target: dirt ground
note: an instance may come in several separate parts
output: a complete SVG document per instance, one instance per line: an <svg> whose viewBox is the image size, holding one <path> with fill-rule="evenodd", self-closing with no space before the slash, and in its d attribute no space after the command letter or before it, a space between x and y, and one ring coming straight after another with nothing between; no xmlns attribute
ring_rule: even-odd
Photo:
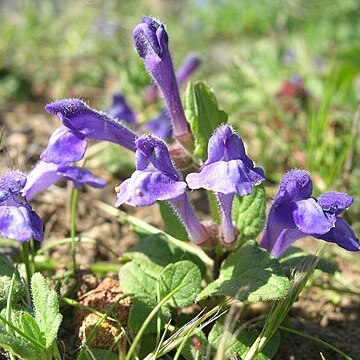
<svg viewBox="0 0 360 360"><path fill-rule="evenodd" d="M355 359L360 359L360 297L346 293L338 293L313 287L302 294L292 310L289 323L294 329L322 339L337 347ZM114 189L121 179L113 179L111 175L100 169L94 169L95 173L108 180L109 184L104 190L86 188L85 193L80 192L77 219L77 231L80 236L95 239L106 247L89 244L84 244L78 254L78 262L85 267L96 261L113 261L136 241L128 226L120 224L114 215L107 213L97 205L97 200L110 204L114 204L116 195ZM2 172L8 169L18 169L25 172L29 172L38 159L40 154L47 144L50 133L60 124L59 120L42 110L45 104L7 104L6 108L0 109L0 126L5 128L0 165ZM45 236L43 247L56 240L69 237L69 217L70 187L64 182L37 196L32 204L45 222ZM302 337L283 333L282 345L275 359L280 360L324 359L329 360L341 359L341 357L318 344ZM339 268L344 279L359 290L360 284L360 266L359 257L355 262L355 255L345 260L339 259ZM161 226L157 206L138 209L125 208L140 218L157 226ZM69 247L62 246L51 252L51 258L57 261L60 268L70 259Z"/></svg>

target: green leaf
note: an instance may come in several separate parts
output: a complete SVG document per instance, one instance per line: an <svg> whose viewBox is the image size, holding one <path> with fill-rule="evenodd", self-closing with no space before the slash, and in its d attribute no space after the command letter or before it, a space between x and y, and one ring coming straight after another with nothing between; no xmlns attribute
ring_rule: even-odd
<svg viewBox="0 0 360 360"><path fill-rule="evenodd" d="M163 298L172 291L178 287L181 287L171 298L166 304L172 307L183 307L192 304L201 290L201 274L199 268L193 263L189 261L179 261L179 262L167 265L162 272L159 279L160 289L160 297Z"/></svg>
<svg viewBox="0 0 360 360"><path fill-rule="evenodd" d="M5 325L0 322L0 347L7 351L11 352L16 355L20 358L26 360L39 359L39 353L33 348L31 343L20 338L15 336L12 332L8 332Z"/></svg>
<svg viewBox="0 0 360 360"><path fill-rule="evenodd" d="M170 205L165 201L158 201L160 208L160 212L165 226L164 231L168 234L174 237L179 240L188 241L188 236L184 226L179 219Z"/></svg>
<svg viewBox="0 0 360 360"><path fill-rule="evenodd" d="M211 344L212 350L215 354L222 341L226 341L224 348L225 350L224 359L230 358L231 354L236 354L240 356L244 356L258 336L260 331L256 329L245 329L237 336L225 329L223 321L217 321L216 323L210 332L208 338L209 343ZM256 357L257 360L270 360L275 356L280 344L280 335L277 331L262 351Z"/></svg>
<svg viewBox="0 0 360 360"><path fill-rule="evenodd" d="M12 319L14 326L15 326L23 332L35 340L39 343L44 345L45 347L46 345L46 341L44 335L41 331L36 321L29 312L25 311L13 310L12 313Z"/></svg>
<svg viewBox="0 0 360 360"><path fill-rule="evenodd" d="M13 295L12 302L14 304L20 300L23 295L24 291L24 286L21 281L19 272L16 269L13 264L7 256L0 252L0 309L6 306L7 299L12 277L14 271L16 275L13 291Z"/></svg>
<svg viewBox="0 0 360 360"><path fill-rule="evenodd" d="M34 307L35 319L40 329L44 335L46 348L50 348L57 336L57 333L62 320L62 316L59 312L59 305L57 293L49 287L44 277L40 273L36 273L32 276L31 283L31 289Z"/></svg>
<svg viewBox="0 0 360 360"><path fill-rule="evenodd" d="M156 304L156 292L158 281L158 279L163 268L144 257L143 259L135 259L121 267L119 275L121 286L125 294L132 296L134 298L147 298L152 304Z"/></svg>
<svg viewBox="0 0 360 360"><path fill-rule="evenodd" d="M265 190L263 186L257 186L253 187L252 194L242 197L236 195L234 199L233 206L233 211L232 216L237 228L240 232L241 238L245 240L254 239L260 233L264 226L265 221L266 201L265 194Z"/></svg>
<svg viewBox="0 0 360 360"><path fill-rule="evenodd" d="M135 333L138 332L141 327L153 309L157 304L153 299L142 297L132 298L133 302L129 314L128 325ZM161 321L162 326L169 321L171 316L170 309L163 305L157 315L151 321L144 333L145 334L156 332L157 328L157 318L159 317Z"/></svg>
<svg viewBox="0 0 360 360"><path fill-rule="evenodd" d="M306 264L313 263L316 257L315 255L309 254L299 248L293 246L288 249L284 253L279 260L284 270L289 273L294 269L300 266L306 266ZM327 273L332 274L338 269L336 263L330 261L322 258L320 258L315 268Z"/></svg>
<svg viewBox="0 0 360 360"><path fill-rule="evenodd" d="M169 264L182 260L188 260L196 264L200 270L203 277L206 272L206 266L200 258L192 253L185 251L179 247L167 240L166 236L161 234L157 234L141 239L138 244L131 248L128 252L123 255L122 260L137 259L141 260L142 259L149 260L163 267Z"/></svg>
<svg viewBox="0 0 360 360"><path fill-rule="evenodd" d="M287 296L290 290L290 286L288 278L283 274L281 266L277 259L271 256L268 252L263 249L258 247L256 243L252 242L248 242L230 255L224 262L221 268L220 275L218 279L210 284L201 292L197 298L198 301L210 296L229 296L244 301L254 302L265 301L278 300Z"/></svg>
<svg viewBox="0 0 360 360"><path fill-rule="evenodd" d="M207 148L209 139L217 128L220 125L227 122L228 116L224 111L220 110L217 100L212 91L207 85L201 82L194 83L189 83L187 87L184 102L184 106L185 114L190 126L194 139L195 144L194 155L205 161L207 157Z"/></svg>

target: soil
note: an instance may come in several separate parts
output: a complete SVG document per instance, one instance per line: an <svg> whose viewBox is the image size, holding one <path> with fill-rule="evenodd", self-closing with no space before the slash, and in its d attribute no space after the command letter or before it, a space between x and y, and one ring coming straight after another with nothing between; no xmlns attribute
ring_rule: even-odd
<svg viewBox="0 0 360 360"><path fill-rule="evenodd" d="M360 359L360 297L347 293L340 293L312 286L301 295L291 311L288 326L303 333L317 337L337 347L354 359ZM80 244L77 261L85 269L95 261L115 261L127 249L137 242L128 225L121 225L116 217L97 206L97 200L113 205L116 195L114 189L121 179L115 179L109 174L100 169L91 169L91 161L86 165L98 175L108 180L109 184L105 189L101 190L87 188L79 194L77 218L77 231L80 236L95 239L104 247L91 244ZM1 173L10 168L28 172L33 167L47 143L51 132L60 125L58 119L49 115L43 110L44 104L7 104L5 109L0 109L0 124L5 130L1 152ZM71 190L70 186L63 182L40 194L32 202L33 206L45 222L45 234L43 247L57 240L69 237L69 209ZM312 341L299 336L283 332L281 346L275 360L325 359L329 360L342 359L337 354ZM345 261L342 257L337 257L341 274L345 280L359 291L360 281L360 263L352 253ZM134 209L126 206L125 210L154 225L161 227L159 211L156 205L148 208ZM61 272L70 260L69 246L58 246L49 252L50 258L56 262L57 271ZM75 341L68 332L71 326L61 332L65 341ZM121 293L112 282L112 290L106 290L110 297ZM88 289L93 295L97 285L97 281ZM84 303L94 301L85 297ZM95 319L88 319L91 324Z"/></svg>

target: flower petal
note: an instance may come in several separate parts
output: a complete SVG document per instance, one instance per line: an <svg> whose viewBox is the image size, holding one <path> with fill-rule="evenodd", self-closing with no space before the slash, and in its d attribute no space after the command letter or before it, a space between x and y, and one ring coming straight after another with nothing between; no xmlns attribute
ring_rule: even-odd
<svg viewBox="0 0 360 360"><path fill-rule="evenodd" d="M310 198L312 191L312 182L307 172L300 170L292 170L284 175L280 184L278 192L275 199L274 203L278 204L278 203L294 201Z"/></svg>
<svg viewBox="0 0 360 360"><path fill-rule="evenodd" d="M181 195L185 192L187 186L185 182L175 180L165 174L159 172L141 171L136 170L132 175L131 178L123 182L120 186L120 190L117 196L117 200L114 206L119 206L124 203L125 203L135 206L148 206L153 204L158 200L167 200L172 199Z"/></svg>
<svg viewBox="0 0 360 360"><path fill-rule="evenodd" d="M186 177L186 181L191 189L195 189L204 188L216 192L220 192L224 194L236 193L242 196L250 194L254 185L257 185L264 180L263 171L259 168L247 168L241 160L232 160L230 161L219 161L203 167L200 173L191 173Z"/></svg>
<svg viewBox="0 0 360 360"><path fill-rule="evenodd" d="M164 54L164 52L167 48L168 38L167 34L164 28L164 25L159 23L153 19L148 17L144 17L141 23L136 26L133 32L133 39L136 50L140 58L151 57L155 59L157 57L161 58Z"/></svg>
<svg viewBox="0 0 360 360"><path fill-rule="evenodd" d="M266 230L263 239L260 245L265 248L275 257L279 257L297 240L302 238L307 235L296 229L283 229L277 237L275 241L271 241L275 238L271 238L271 236Z"/></svg>
<svg viewBox="0 0 360 360"><path fill-rule="evenodd" d="M338 215L341 213L353 203L353 198L349 195L345 193L330 191L332 192L327 192L323 194L318 198L318 202L324 211L333 214Z"/></svg>
<svg viewBox="0 0 360 360"><path fill-rule="evenodd" d="M336 217L332 215L326 214L324 212L320 205L312 198L309 199L296 201L293 213L294 224L295 222L297 229L305 233L310 235L317 234L324 234L328 232L334 226L336 221Z"/></svg>
<svg viewBox="0 0 360 360"><path fill-rule="evenodd" d="M284 203L277 206L273 204L270 210L262 239L260 243L260 246L266 249L275 256L279 256L284 251L291 245L293 239L297 239L306 236L304 233L299 234L293 219L293 212L296 207L293 203ZM292 236L293 230L295 235ZM288 234L286 233L291 230Z"/></svg>
<svg viewBox="0 0 360 360"><path fill-rule="evenodd" d="M58 165L53 163L48 163L43 161L39 161L35 167L29 174L24 188L22 192L23 196L28 200L32 199L36 194L46 189L61 179L61 175L57 174Z"/></svg>
<svg viewBox="0 0 360 360"><path fill-rule="evenodd" d="M148 169L150 165L157 170L173 178L173 180L180 180L180 176L174 167L170 158L169 152L167 147L165 143L161 140L153 136L142 136L136 140L137 151L135 156L136 170L143 170Z"/></svg>
<svg viewBox="0 0 360 360"><path fill-rule="evenodd" d="M19 195L25 185L26 181L26 176L22 173L18 171L8 171L4 173L0 179L0 204L4 202L6 200L12 195Z"/></svg>
<svg viewBox="0 0 360 360"><path fill-rule="evenodd" d="M330 242L335 243L339 246L349 251L360 251L360 246L359 241L351 228L347 222L343 219L338 217L334 227L326 234L318 235L313 235L317 238Z"/></svg>
<svg viewBox="0 0 360 360"><path fill-rule="evenodd" d="M66 162L73 162L81 160L84 156L87 148L87 141L82 138L80 138L74 133L70 130L64 126L61 126L55 130L51 136L47 148L43 152L40 157L41 160L48 162L59 164Z"/></svg>
<svg viewBox="0 0 360 360"><path fill-rule="evenodd" d="M17 207L11 206L0 206L0 233L3 237L12 239L23 242L32 239L39 241L41 241L43 237L43 223L39 216L32 210L31 205L27 204L22 206Z"/></svg>
<svg viewBox="0 0 360 360"><path fill-rule="evenodd" d="M93 175L91 172L83 168L74 166L66 165L60 165L57 170L57 174L69 180L73 181L75 188L81 189L83 184L86 184L96 188L102 188L106 186L106 181Z"/></svg>
<svg viewBox="0 0 360 360"><path fill-rule="evenodd" d="M73 132L80 138L87 138L97 140L108 141L116 143L132 151L135 151L135 140L137 137L133 132L128 129L118 120L114 119L103 113L94 110L82 101L78 99L64 99L49 104L45 106L46 111L59 117L63 124Z"/></svg>

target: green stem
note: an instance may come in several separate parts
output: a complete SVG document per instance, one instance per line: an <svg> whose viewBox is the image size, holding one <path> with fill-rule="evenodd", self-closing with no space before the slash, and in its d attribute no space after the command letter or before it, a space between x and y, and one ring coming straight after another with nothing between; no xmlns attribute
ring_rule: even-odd
<svg viewBox="0 0 360 360"><path fill-rule="evenodd" d="M219 208L218 201L214 192L210 191L207 191L207 195L210 211L213 219L217 225L221 224L221 216Z"/></svg>
<svg viewBox="0 0 360 360"><path fill-rule="evenodd" d="M52 347L52 353L53 357L57 360L62 360L62 358L57 344L56 340L55 340Z"/></svg>
<svg viewBox="0 0 360 360"><path fill-rule="evenodd" d="M353 360L352 358L334 346L318 338L299 331L297 330L291 329L284 326L279 326L279 329L305 338L313 341L318 343L326 348L327 348L335 352L347 360Z"/></svg>
<svg viewBox="0 0 360 360"><path fill-rule="evenodd" d="M32 268L30 263L29 244L28 242L23 242L21 245L22 259L25 266L26 272L27 283L29 284L31 280L32 274Z"/></svg>
<svg viewBox="0 0 360 360"><path fill-rule="evenodd" d="M76 261L76 236L75 238L76 232L76 212L78 196L78 191L75 187L74 189L73 187L71 197L70 219L70 227L71 247L71 251L72 263L73 273L75 274L77 266Z"/></svg>

